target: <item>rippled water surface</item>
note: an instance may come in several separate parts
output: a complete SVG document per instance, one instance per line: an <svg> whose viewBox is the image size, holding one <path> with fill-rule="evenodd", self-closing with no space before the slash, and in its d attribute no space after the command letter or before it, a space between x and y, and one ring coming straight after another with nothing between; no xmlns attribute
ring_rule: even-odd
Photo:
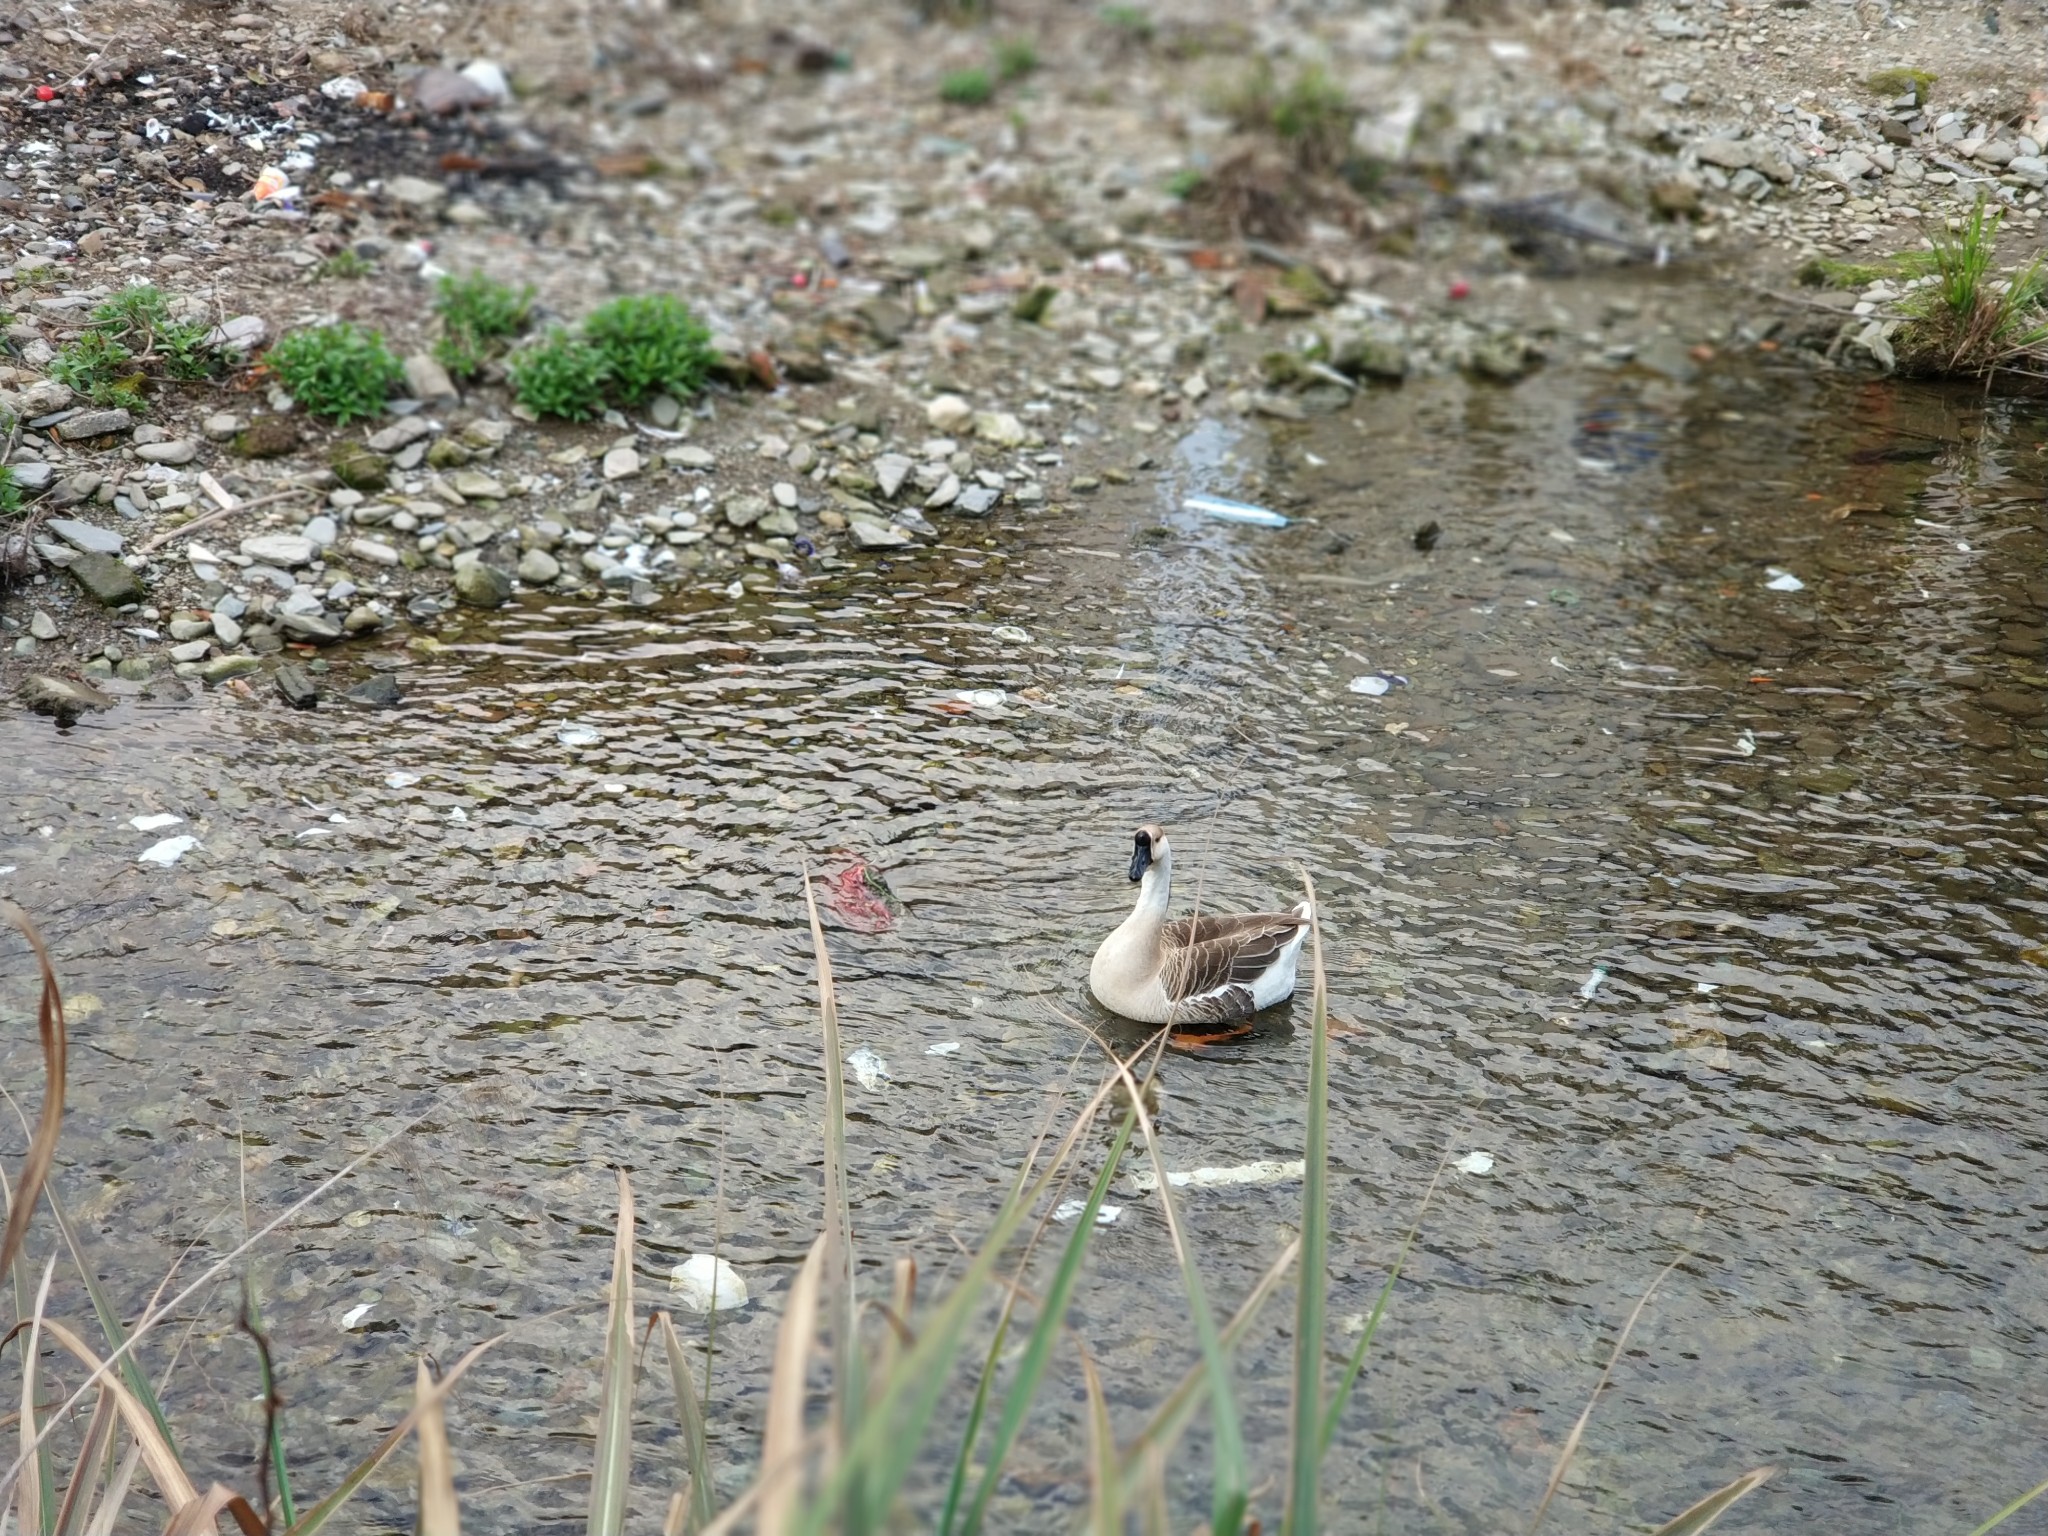
<svg viewBox="0 0 2048 1536"><path fill-rule="evenodd" d="M737 1486L754 1452L780 1297L819 1224L821 1075L801 880L866 859L900 900L900 922L876 935L827 919L847 1042L883 1058L887 1077L849 1088L857 1239L878 1293L894 1254L916 1253L931 1289L985 1226L1030 1136L1097 1080L1086 959L1125 906L1129 827L1156 818L1175 828L1184 903L1238 909L1293 900L1306 865L1325 905L1333 1002L1334 1320L1366 1311L1445 1151L1492 1168L1447 1172L1330 1467L1344 1528L1489 1533L1525 1520L1630 1306L1675 1257L1590 1426L1559 1526L1614 1530L1663 1518L1755 1464L1784 1469L1743 1511L1753 1529L1964 1530L2043 1475L2043 1082L2047 416L2008 403L1719 366L1695 385L1555 372L1513 390L1417 385L1299 425L1200 425L1125 485L1018 528L966 524L941 552L737 604L710 592L652 611L539 599L411 653L409 710L296 717L263 702L135 703L62 734L11 724L3 887L45 923L74 1001L73 1083L59 1185L130 1311L190 1245L186 1274L416 1113L427 1119L264 1250L263 1279L301 1490L320 1491L400 1413L415 1361L519 1325L461 1390L452 1425L475 1529L524 1531L583 1516L614 1165L630 1167L642 1209L641 1287L658 1305L676 1262L716 1245L758 1298L719 1329L709 1417ZM1157 1204L1123 1189L1072 1311L1127 1435L1195 1355ZM1160 1107L1169 1160L1187 1167L1299 1156L1305 1007L1244 1041L1164 1063ZM166 1395L202 1468L253 1490L254 1374L225 1289L203 1307ZM1014 1457L1002 1528L1055 1529L1085 1500L1085 1455L1071 1354ZM1297 1187L1189 1192L1211 1294L1232 1307L1292 1233ZM1290 1347L1284 1298L1264 1318L1239 1366L1255 1463L1281 1475ZM651 1529L676 1479L671 1412L642 1397L639 1518ZM1194 487L1278 504L1303 519L1281 532L1204 523L1176 509ZM36 1082L25 967L13 963L0 1076ZM203 845L168 870L137 864L148 812L181 814ZM366 1527L411 1519L398 1475L368 1495ZM1206 1454L1193 1442L1174 1478L1197 1507Z"/></svg>

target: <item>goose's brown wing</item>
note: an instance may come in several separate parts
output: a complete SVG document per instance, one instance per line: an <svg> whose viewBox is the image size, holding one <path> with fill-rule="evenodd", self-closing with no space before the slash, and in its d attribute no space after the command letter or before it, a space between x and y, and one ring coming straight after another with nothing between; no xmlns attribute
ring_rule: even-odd
<svg viewBox="0 0 2048 1536"><path fill-rule="evenodd" d="M1187 1008L1180 1016L1192 1022L1241 1016L1252 1011L1251 984L1268 969L1305 926L1307 919L1295 912L1230 916L1207 916L1165 924L1163 938L1168 953L1161 980L1170 1000Z"/></svg>

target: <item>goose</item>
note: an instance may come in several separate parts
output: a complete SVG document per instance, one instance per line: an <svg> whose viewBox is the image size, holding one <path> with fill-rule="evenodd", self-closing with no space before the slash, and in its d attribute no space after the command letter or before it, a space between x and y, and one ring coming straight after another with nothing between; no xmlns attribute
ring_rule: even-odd
<svg viewBox="0 0 2048 1536"><path fill-rule="evenodd" d="M1242 1019L1293 995L1300 949L1310 930L1311 910L1306 900L1288 911L1167 921L1173 860L1165 829L1155 823L1136 829L1129 878L1140 886L1134 910L1099 946L1090 969L1090 987L1097 1000L1112 1011L1138 1022L1179 1026Z"/></svg>

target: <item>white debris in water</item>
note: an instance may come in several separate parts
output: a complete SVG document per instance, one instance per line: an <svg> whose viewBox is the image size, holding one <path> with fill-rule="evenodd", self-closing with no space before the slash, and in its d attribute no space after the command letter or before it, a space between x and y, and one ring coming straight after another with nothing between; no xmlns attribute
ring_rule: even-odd
<svg viewBox="0 0 2048 1536"><path fill-rule="evenodd" d="M958 690L952 697L976 709L989 710L1001 708L1006 701L1007 695L1003 690L998 689Z"/></svg>
<svg viewBox="0 0 2048 1536"><path fill-rule="evenodd" d="M1581 1000L1592 1001L1609 974L1605 967L1596 965L1591 971L1588 977L1578 990L1577 994Z"/></svg>
<svg viewBox="0 0 2048 1536"><path fill-rule="evenodd" d="M1745 757L1753 756L1757 746L1753 731L1745 727L1735 744L1735 750L1741 755Z"/></svg>
<svg viewBox="0 0 2048 1536"><path fill-rule="evenodd" d="M886 1061L870 1047L860 1046L846 1057L846 1065L852 1069L859 1084L863 1090L874 1091L890 1079Z"/></svg>
<svg viewBox="0 0 2048 1536"><path fill-rule="evenodd" d="M725 1259L706 1253L697 1253L673 1268L671 1276L671 1293L677 1297L679 1304L695 1312L733 1311L745 1307L749 1300L747 1287L735 1269Z"/></svg>
<svg viewBox="0 0 2048 1536"><path fill-rule="evenodd" d="M131 818L129 824L134 830L146 832L154 831L181 823L185 819L178 815L167 813L149 814Z"/></svg>
<svg viewBox="0 0 2048 1536"><path fill-rule="evenodd" d="M345 1330L354 1330L372 1310L372 1303L361 1303L344 1314L340 1322Z"/></svg>
<svg viewBox="0 0 2048 1536"><path fill-rule="evenodd" d="M1068 1200L1057 1207L1053 1214L1054 1221L1071 1222L1079 1218L1086 1208L1086 1200ZM1101 1227L1112 1224L1122 1215L1123 1207L1106 1203L1097 1208L1095 1224Z"/></svg>
<svg viewBox="0 0 2048 1536"><path fill-rule="evenodd" d="M1390 691L1392 684L1387 678L1374 675L1366 675L1353 678L1347 686L1347 691L1356 694L1375 697L1384 695Z"/></svg>
<svg viewBox="0 0 2048 1536"><path fill-rule="evenodd" d="M1030 644L1033 638L1029 631L1019 626L1011 625L999 625L991 630L992 638L1012 644Z"/></svg>
<svg viewBox="0 0 2048 1536"><path fill-rule="evenodd" d="M1494 1159L1489 1153L1475 1150L1458 1159L1452 1166L1458 1171L1475 1175L1485 1175L1491 1172L1494 1166Z"/></svg>
<svg viewBox="0 0 2048 1536"><path fill-rule="evenodd" d="M1788 593L1804 590L1805 583L1791 572L1770 566L1767 570L1768 579L1765 584L1768 590Z"/></svg>
<svg viewBox="0 0 2048 1536"><path fill-rule="evenodd" d="M623 794L629 792L629 785L622 782L607 782L600 786L603 793L610 794Z"/></svg>
<svg viewBox="0 0 2048 1536"><path fill-rule="evenodd" d="M961 1047L958 1041L949 1041L935 1044L928 1047L925 1054L929 1056L948 1056L958 1053Z"/></svg>
<svg viewBox="0 0 2048 1536"><path fill-rule="evenodd" d="M581 724L564 726L557 733L557 739L564 746L574 748L594 745L602 739L600 732L592 726Z"/></svg>
<svg viewBox="0 0 2048 1536"><path fill-rule="evenodd" d="M199 846L199 839L190 835L181 835L159 841L139 855L138 862L166 867L174 864L193 848Z"/></svg>
<svg viewBox="0 0 2048 1536"><path fill-rule="evenodd" d="M1167 1180L1174 1188L1207 1188L1277 1184L1302 1179L1306 1164L1301 1160L1287 1161L1264 1161L1225 1167L1205 1167L1182 1171L1168 1171ZM1136 1171L1129 1181L1130 1187L1141 1194L1158 1189L1157 1175L1151 1167Z"/></svg>
<svg viewBox="0 0 2048 1536"><path fill-rule="evenodd" d="M388 788L399 789L409 787L422 781L420 774L402 770L395 770L386 775L384 782Z"/></svg>

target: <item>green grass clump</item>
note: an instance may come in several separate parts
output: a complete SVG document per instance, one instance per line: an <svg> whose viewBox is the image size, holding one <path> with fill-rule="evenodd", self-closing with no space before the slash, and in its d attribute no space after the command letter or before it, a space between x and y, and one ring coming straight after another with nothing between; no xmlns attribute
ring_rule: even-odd
<svg viewBox="0 0 2048 1536"><path fill-rule="evenodd" d="M442 319L443 335L436 345L435 355L457 379L474 377L491 357L503 350L505 343L525 329L532 309L533 288L516 289L478 272L465 277L442 276L433 306Z"/></svg>
<svg viewBox="0 0 2048 1536"><path fill-rule="evenodd" d="M1311 63L1282 86L1269 59L1261 57L1216 95L1215 104L1240 130L1273 134L1303 170L1319 172L1335 169L1345 160L1357 112L1343 88L1320 63Z"/></svg>
<svg viewBox="0 0 2048 1536"><path fill-rule="evenodd" d="M1140 6L1128 4L1112 4L1104 7L1099 13L1101 20L1121 38L1135 44L1150 44L1155 34L1155 25L1150 13Z"/></svg>
<svg viewBox="0 0 2048 1536"><path fill-rule="evenodd" d="M1797 269L1796 278L1802 286L1827 289L1849 289L1865 287L1880 280L1903 281L1927 275L1935 270L1932 252L1909 251L1874 262L1857 262L1817 256L1810 258Z"/></svg>
<svg viewBox="0 0 2048 1536"><path fill-rule="evenodd" d="M998 44L995 51L996 72L1001 81L1009 82L1023 79L1038 70L1039 58L1035 44L1029 38L1012 38Z"/></svg>
<svg viewBox="0 0 2048 1536"><path fill-rule="evenodd" d="M52 376L96 404L142 409L144 387L150 377L189 382L211 376L219 366L219 356L206 340L210 328L202 322L175 318L169 297L152 284L135 284L120 290L90 311L84 333L62 347L51 369Z"/></svg>
<svg viewBox="0 0 2048 1536"><path fill-rule="evenodd" d="M370 276L376 269L373 263L352 249L344 249L322 262L316 272L317 276L324 279L354 280Z"/></svg>
<svg viewBox="0 0 2048 1536"><path fill-rule="evenodd" d="M1985 374L2023 360L2041 362L2048 349L2048 283L2041 254L2002 282L1993 277L1996 241L2004 210L1992 208L1981 196L1959 231L1939 229L1930 236L1933 284L1910 297L1908 319L1893 343L1901 364L1912 371L1935 374Z"/></svg>
<svg viewBox="0 0 2048 1536"><path fill-rule="evenodd" d="M1167 181L1165 189L1171 197L1184 201L1195 195L1205 185L1206 177L1202 172L1190 166L1174 173Z"/></svg>
<svg viewBox="0 0 2048 1536"><path fill-rule="evenodd" d="M50 366L50 376L96 405L143 409L142 389L146 377L129 348L118 339L102 331L90 330L62 347Z"/></svg>
<svg viewBox="0 0 2048 1536"><path fill-rule="evenodd" d="M340 423L382 415L388 395L404 381L404 368L377 331L343 322L296 332L282 338L267 354L267 363L297 403L314 415L329 417Z"/></svg>
<svg viewBox="0 0 2048 1536"><path fill-rule="evenodd" d="M604 353L572 332L558 327L541 341L511 356L507 371L519 402L541 415L576 421L589 420L604 411L610 373Z"/></svg>
<svg viewBox="0 0 2048 1536"><path fill-rule="evenodd" d="M23 504L23 494L12 467L0 464L0 518L10 517L19 512Z"/></svg>
<svg viewBox="0 0 2048 1536"><path fill-rule="evenodd" d="M636 406L659 392L684 400L700 392L716 359L707 328L689 307L669 294L614 299L594 312L583 322L583 337L601 354L606 369L609 394L624 406Z"/></svg>
<svg viewBox="0 0 2048 1536"><path fill-rule="evenodd" d="M989 70L980 66L951 72L942 77L939 88L940 98L949 104L963 106L978 106L986 104L994 94L994 80Z"/></svg>
<svg viewBox="0 0 2048 1536"><path fill-rule="evenodd" d="M1910 92L1917 106L1924 106L1930 98L1931 88L1940 77L1924 70L1900 67L1878 71L1866 78L1865 87L1873 94L1886 100L1893 100Z"/></svg>

